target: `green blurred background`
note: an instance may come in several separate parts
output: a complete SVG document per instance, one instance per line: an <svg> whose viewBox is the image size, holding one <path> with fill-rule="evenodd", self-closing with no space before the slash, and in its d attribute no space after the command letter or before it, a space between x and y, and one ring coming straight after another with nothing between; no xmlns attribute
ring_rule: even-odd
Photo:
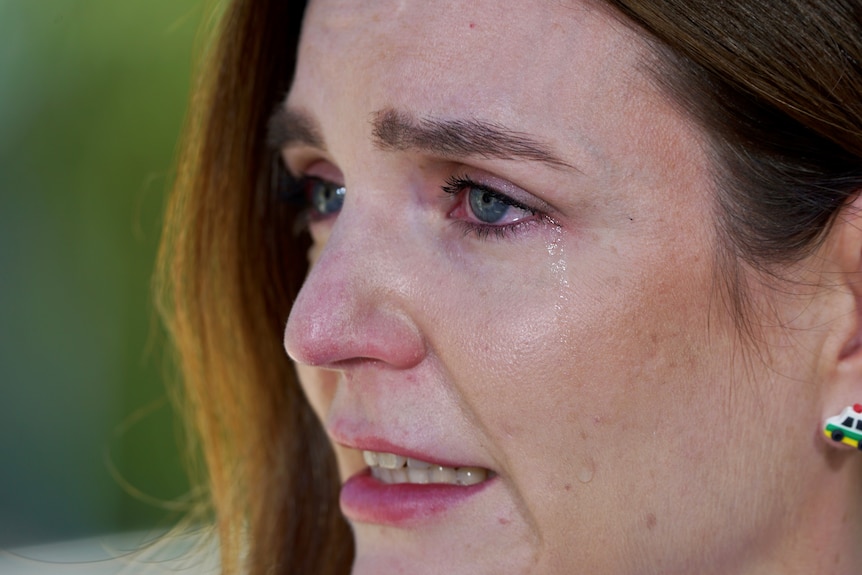
<svg viewBox="0 0 862 575"><path fill-rule="evenodd" d="M178 513L145 499L172 501L188 491L179 455L182 434L167 399L163 335L152 308L149 286L160 229L161 212L170 183L189 87L198 29L206 10L201 0L0 0L0 548L168 524L177 520ZM131 488L111 472L107 454ZM136 489L148 497L133 496Z"/></svg>

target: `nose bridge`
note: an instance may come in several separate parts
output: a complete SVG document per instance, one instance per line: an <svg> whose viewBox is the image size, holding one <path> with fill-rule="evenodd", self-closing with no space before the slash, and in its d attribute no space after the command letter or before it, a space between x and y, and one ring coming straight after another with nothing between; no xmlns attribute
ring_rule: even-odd
<svg viewBox="0 0 862 575"><path fill-rule="evenodd" d="M357 359L377 360L401 368L410 367L420 360L424 352L424 344L411 311L409 297L409 247L401 239L391 218L380 217L378 211L354 201L337 216L330 235L317 260L311 268L292 308L285 332L285 349L295 361L308 365L327 366Z"/></svg>

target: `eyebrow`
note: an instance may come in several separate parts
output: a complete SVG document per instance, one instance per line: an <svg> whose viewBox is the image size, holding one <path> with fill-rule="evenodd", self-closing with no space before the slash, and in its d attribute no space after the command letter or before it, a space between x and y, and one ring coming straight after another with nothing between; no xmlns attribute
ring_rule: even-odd
<svg viewBox="0 0 862 575"><path fill-rule="evenodd" d="M510 160L518 159L544 163L556 168L575 168L558 157L548 145L542 143L525 133L509 129L500 124L478 119L455 119L417 118L407 113L390 108L385 108L372 114L372 135L376 146L381 150L394 151L421 150L447 157L477 157ZM268 122L267 141L270 147L277 150L296 145L305 145L326 151L325 143L313 117L301 110L281 105L275 111Z"/></svg>
<svg viewBox="0 0 862 575"><path fill-rule="evenodd" d="M500 124L476 119L453 119L417 118L391 108L386 108L375 113L372 120L373 136L376 144L380 149L400 151L416 149L450 157L468 156L509 160L518 159L545 163L557 168L563 167L574 168L554 154L549 146L534 139L527 134L508 129Z"/></svg>
<svg viewBox="0 0 862 575"><path fill-rule="evenodd" d="M326 146L316 123L310 115L298 109L289 108L284 105L279 105L269 119L267 127L267 144L274 150L279 150L286 147L297 145L305 145L326 150Z"/></svg>

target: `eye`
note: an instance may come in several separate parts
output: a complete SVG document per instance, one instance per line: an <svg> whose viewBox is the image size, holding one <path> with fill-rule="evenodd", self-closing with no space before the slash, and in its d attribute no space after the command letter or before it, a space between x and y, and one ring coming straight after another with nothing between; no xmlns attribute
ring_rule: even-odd
<svg viewBox="0 0 862 575"><path fill-rule="evenodd" d="M293 177L281 158L275 158L271 185L277 197L283 202L302 209L299 225L303 227L312 221L323 219L338 212L342 207L346 191L344 185L333 182L334 178L322 177L318 174ZM312 169L316 171L325 171L316 163ZM326 169L326 172L337 172L336 170ZM332 174L337 177L337 173Z"/></svg>
<svg viewBox="0 0 862 575"><path fill-rule="evenodd" d="M329 216L337 213L341 210L346 192L345 186L316 177L307 176L300 179L298 183L301 190L309 205L311 212L311 219L325 218Z"/></svg>
<svg viewBox="0 0 862 575"><path fill-rule="evenodd" d="M482 234L492 231L499 233L510 231L514 228L530 220L535 219L536 211L524 205L510 197L486 185L477 183L466 177L449 178L443 190L448 194L458 197L460 201L450 215L454 219L459 220L472 231Z"/></svg>
<svg viewBox="0 0 862 575"><path fill-rule="evenodd" d="M466 192L469 205L473 215L479 220L484 223L492 224L500 222L510 210L517 209L513 207L497 194L482 188L474 187L470 187Z"/></svg>

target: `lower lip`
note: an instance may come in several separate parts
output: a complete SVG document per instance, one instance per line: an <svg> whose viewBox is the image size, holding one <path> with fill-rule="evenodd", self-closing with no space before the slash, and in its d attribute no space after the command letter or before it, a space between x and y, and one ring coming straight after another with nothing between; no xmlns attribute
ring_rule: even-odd
<svg viewBox="0 0 862 575"><path fill-rule="evenodd" d="M401 526L433 519L462 504L485 489L494 480L492 479L470 486L463 486L444 484L386 484L372 477L368 468L347 480L342 487L340 498L340 506L345 516L354 522Z"/></svg>

